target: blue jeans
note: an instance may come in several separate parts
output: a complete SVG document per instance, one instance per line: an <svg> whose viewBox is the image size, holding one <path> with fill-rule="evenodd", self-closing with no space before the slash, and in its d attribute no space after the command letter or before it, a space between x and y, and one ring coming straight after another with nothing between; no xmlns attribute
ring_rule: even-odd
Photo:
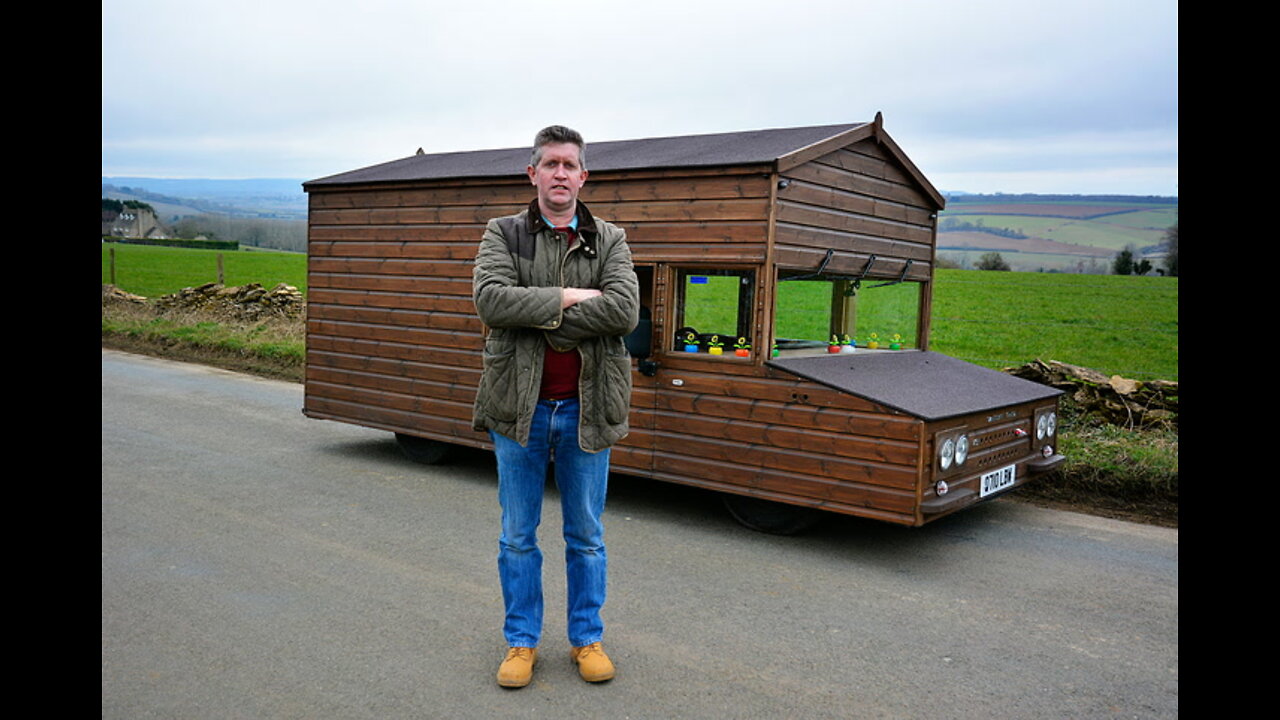
<svg viewBox="0 0 1280 720"><path fill-rule="evenodd" d="M602 640L603 624L599 613L606 597L607 562L601 517L605 502L609 464L609 449L594 454L581 450L578 444L579 400L573 399L557 401L540 400L534 414L527 447L491 431L497 459L502 524L498 560L505 610L504 634L510 647L536 647L540 640L543 613L542 556L537 541L548 463L554 459L555 478L561 497L567 585L567 630L569 642L576 648Z"/></svg>

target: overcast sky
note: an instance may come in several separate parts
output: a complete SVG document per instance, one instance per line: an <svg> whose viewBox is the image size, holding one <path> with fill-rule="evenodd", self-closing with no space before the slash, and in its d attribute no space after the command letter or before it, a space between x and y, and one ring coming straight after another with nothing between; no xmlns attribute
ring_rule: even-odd
<svg viewBox="0 0 1280 720"><path fill-rule="evenodd" d="M945 191L1169 195L1178 194L1178 21L1176 0L888 0L882 1L542 0L102 0L102 175L177 178L317 178L411 155L420 147L433 152L528 146L539 127L568 124L593 141L870 121L881 110L886 129L936 187Z"/></svg>

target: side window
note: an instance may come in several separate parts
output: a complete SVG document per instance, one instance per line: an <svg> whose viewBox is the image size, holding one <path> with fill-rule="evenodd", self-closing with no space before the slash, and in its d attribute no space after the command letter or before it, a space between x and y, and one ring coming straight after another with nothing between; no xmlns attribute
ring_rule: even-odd
<svg viewBox="0 0 1280 720"><path fill-rule="evenodd" d="M868 279L859 284L847 278L795 274L798 279L790 280L784 271L777 282L774 342L781 356L870 349L909 349L917 347L920 298L920 284L912 281L895 283Z"/></svg>
<svg viewBox="0 0 1280 720"><path fill-rule="evenodd" d="M734 358L750 358L755 351L753 338L755 270L697 269L679 269L676 274L675 332L668 338L669 348L673 351Z"/></svg>

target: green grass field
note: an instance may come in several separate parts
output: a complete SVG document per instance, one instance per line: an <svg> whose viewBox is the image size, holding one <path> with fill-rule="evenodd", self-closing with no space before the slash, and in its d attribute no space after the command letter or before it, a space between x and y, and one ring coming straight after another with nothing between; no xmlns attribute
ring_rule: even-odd
<svg viewBox="0 0 1280 720"><path fill-rule="evenodd" d="M1157 277L939 270L934 290L932 349L988 367L1014 366L1036 359L1061 361L1135 379L1178 379L1178 278Z"/></svg>
<svg viewBox="0 0 1280 720"><path fill-rule="evenodd" d="M114 250L115 285L125 291L148 297L156 297L218 280L218 255L223 257L224 285L237 286L257 282L268 288L282 282L294 286L306 294L306 255L298 253L253 250L225 251L203 250L114 243L102 243L102 284L111 282L111 255Z"/></svg>
<svg viewBox="0 0 1280 720"><path fill-rule="evenodd" d="M1036 359L1061 361L1135 379L1178 379L1178 278L1001 272L940 269L934 286L931 349L987 367L998 368L1022 364ZM217 252L114 244L102 248L103 283L109 282L108 248L116 248L116 285L125 290L152 298L217 279ZM883 340L894 333L914 339L917 289L912 283L872 289L869 281L859 293L857 316L859 342L875 331ZM778 336L826 341L826 319L831 308L830 285L823 283L789 282L779 286ZM282 281L306 292L306 258L303 254L241 251L223 253L226 285L257 282L269 288ZM736 300L718 301L713 296L719 292L736 297L736 279L715 277L707 288L706 305L687 307L689 322L702 331L732 333ZM723 316L716 308L729 308Z"/></svg>

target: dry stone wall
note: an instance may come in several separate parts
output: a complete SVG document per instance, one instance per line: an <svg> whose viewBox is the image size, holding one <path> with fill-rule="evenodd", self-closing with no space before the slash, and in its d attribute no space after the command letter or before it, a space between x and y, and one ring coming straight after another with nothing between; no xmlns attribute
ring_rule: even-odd
<svg viewBox="0 0 1280 720"><path fill-rule="evenodd" d="M1091 369L1054 361L1046 362L1037 360L1022 366L1005 368L1004 372L1063 390L1071 401L1083 412L1101 417L1111 423L1128 427L1147 427L1160 426L1178 428L1178 382L1163 380L1139 381L1115 375L1109 376Z"/></svg>
<svg viewBox="0 0 1280 720"><path fill-rule="evenodd" d="M176 293L159 297L152 300L125 292L109 285L103 285L103 301L149 303L159 311L178 310L202 310L242 320L258 320L272 317L299 318L305 314L305 297L296 287L281 282L269 290L257 282L239 286L227 286L217 283L207 283L196 287L188 287Z"/></svg>

